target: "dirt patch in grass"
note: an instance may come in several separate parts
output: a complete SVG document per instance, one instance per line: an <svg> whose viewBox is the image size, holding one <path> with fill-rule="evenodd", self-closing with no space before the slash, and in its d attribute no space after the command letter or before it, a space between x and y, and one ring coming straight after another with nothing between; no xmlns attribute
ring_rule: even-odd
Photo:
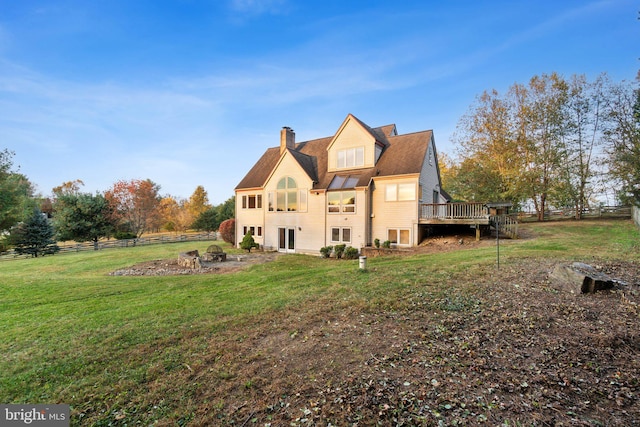
<svg viewBox="0 0 640 427"><path fill-rule="evenodd" d="M141 263L109 273L113 276L157 276L180 275L211 274L232 273L256 264L268 262L275 260L280 254L276 252L257 252L238 255L228 255L226 261L220 262L203 262L202 268L190 268L179 265L177 257L172 259L154 260Z"/></svg>
<svg viewBox="0 0 640 427"><path fill-rule="evenodd" d="M126 268L113 271L108 275L117 276L159 276L234 273L252 265L274 261L281 253L275 252L258 252L235 254L229 254L225 262L203 262L202 268L190 268L179 265L177 258L165 259L142 262ZM417 247L401 250L396 254L405 255L412 255L426 253L444 252L462 249L478 248L495 244L495 238L484 237L478 241L467 235L443 235L441 236L433 236L425 240Z"/></svg>

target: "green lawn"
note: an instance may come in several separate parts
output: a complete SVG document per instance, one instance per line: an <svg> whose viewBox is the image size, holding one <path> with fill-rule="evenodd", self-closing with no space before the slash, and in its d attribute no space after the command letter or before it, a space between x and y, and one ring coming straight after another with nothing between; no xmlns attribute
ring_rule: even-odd
<svg viewBox="0 0 640 427"><path fill-rule="evenodd" d="M0 263L0 403L71 403L73 414L90 414L90 424L102 425L100 419L135 400L144 402L144 387L160 376L207 352L209 337L279 310L287 310L319 300L326 304L361 305L365 311L387 306L425 280L445 284L452 277L463 272L485 271L496 263L496 247L492 244L477 248L417 256L369 258L367 271L359 271L357 261L337 261L293 254L234 274L213 275L125 277L107 275L112 271L147 260L173 258L179 252L196 248L203 251L208 244L191 242L60 255ZM530 224L520 227L528 239L500 241L501 264L514 264L521 257L547 257L588 260L594 257L640 261L640 235L631 221L615 220ZM180 411L179 403L171 403L153 416L159 419ZM71 424L86 424L77 415ZM155 420L147 417L140 421L148 425ZM442 287L434 288L433 292L442 292Z"/></svg>

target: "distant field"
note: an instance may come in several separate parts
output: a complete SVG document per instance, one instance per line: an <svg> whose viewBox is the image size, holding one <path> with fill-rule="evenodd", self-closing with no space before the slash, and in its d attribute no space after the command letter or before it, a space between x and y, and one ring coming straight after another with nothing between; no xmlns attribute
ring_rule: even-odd
<svg viewBox="0 0 640 427"><path fill-rule="evenodd" d="M318 405L305 416L305 410L323 398L319 391L348 379L340 369L320 386L304 385L298 414L277 405L295 397L295 390L279 390L274 384L289 373L276 370L240 374L235 362L277 364L272 358L272 329L283 324L284 344L322 330L323 311L331 323L345 313L357 320L400 312L416 313L410 303L417 294L423 301L449 301L452 313L467 316L486 308L491 288L480 293L473 283L491 280L496 261L496 244L491 240L480 246L413 256L368 258L368 271L359 271L357 261L338 261L294 254L232 274L138 277L113 277L108 273L144 261L173 258L181 251L206 248L209 242L191 242L87 252L0 263L0 403L69 403L72 408L72 425L186 425L214 424L227 425L285 425L327 425L328 419L351 424L340 403ZM522 240L500 240L501 265L519 282L518 265L523 260L540 260L541 265L559 260L640 263L640 233L630 220L589 220L581 222L533 223L521 226ZM357 341L342 342L339 348L351 348L348 359L362 369L371 354L355 352ZM406 425L437 424L438 417L424 408L422 416L417 409ZM247 356L244 339L264 343L265 351ZM383 425L396 425L381 408L372 403L371 415L379 410ZM319 358L308 363L324 375L329 362ZM491 409L476 407L471 413L491 417ZM638 383L630 392L638 409ZM514 419L534 420L510 411ZM461 420L468 403L455 415ZM432 381L426 377L405 382ZM306 332L294 325L308 325ZM569 410L562 407L564 421ZM370 413L361 408L363 418ZM428 325L428 315L421 324ZM239 252L226 246L226 251Z"/></svg>

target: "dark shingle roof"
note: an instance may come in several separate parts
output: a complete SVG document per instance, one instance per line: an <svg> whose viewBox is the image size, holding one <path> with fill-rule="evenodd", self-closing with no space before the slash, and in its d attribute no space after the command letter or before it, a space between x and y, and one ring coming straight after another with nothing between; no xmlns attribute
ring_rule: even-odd
<svg viewBox="0 0 640 427"><path fill-rule="evenodd" d="M388 125L376 128L370 128L365 124L358 120L385 148L378 162L374 167L340 172L339 174L359 178L356 186L367 186L373 176L388 176L420 173L427 149L432 137L432 131L424 131L405 135L389 136L394 129L396 125ZM327 148L333 139L333 136L319 139L297 143L293 149L287 150L291 154L314 182L313 189L327 189L337 173L327 172L328 163L327 158ZM280 147L274 147L268 149L237 186L236 189L258 188L263 186L280 159Z"/></svg>

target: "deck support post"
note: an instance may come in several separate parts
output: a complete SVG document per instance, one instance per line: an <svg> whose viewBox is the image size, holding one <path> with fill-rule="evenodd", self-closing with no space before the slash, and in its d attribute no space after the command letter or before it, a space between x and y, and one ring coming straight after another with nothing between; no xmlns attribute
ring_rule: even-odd
<svg viewBox="0 0 640 427"><path fill-rule="evenodd" d="M476 241L480 241L481 235L481 229L479 224L476 224L475 228L476 234Z"/></svg>

